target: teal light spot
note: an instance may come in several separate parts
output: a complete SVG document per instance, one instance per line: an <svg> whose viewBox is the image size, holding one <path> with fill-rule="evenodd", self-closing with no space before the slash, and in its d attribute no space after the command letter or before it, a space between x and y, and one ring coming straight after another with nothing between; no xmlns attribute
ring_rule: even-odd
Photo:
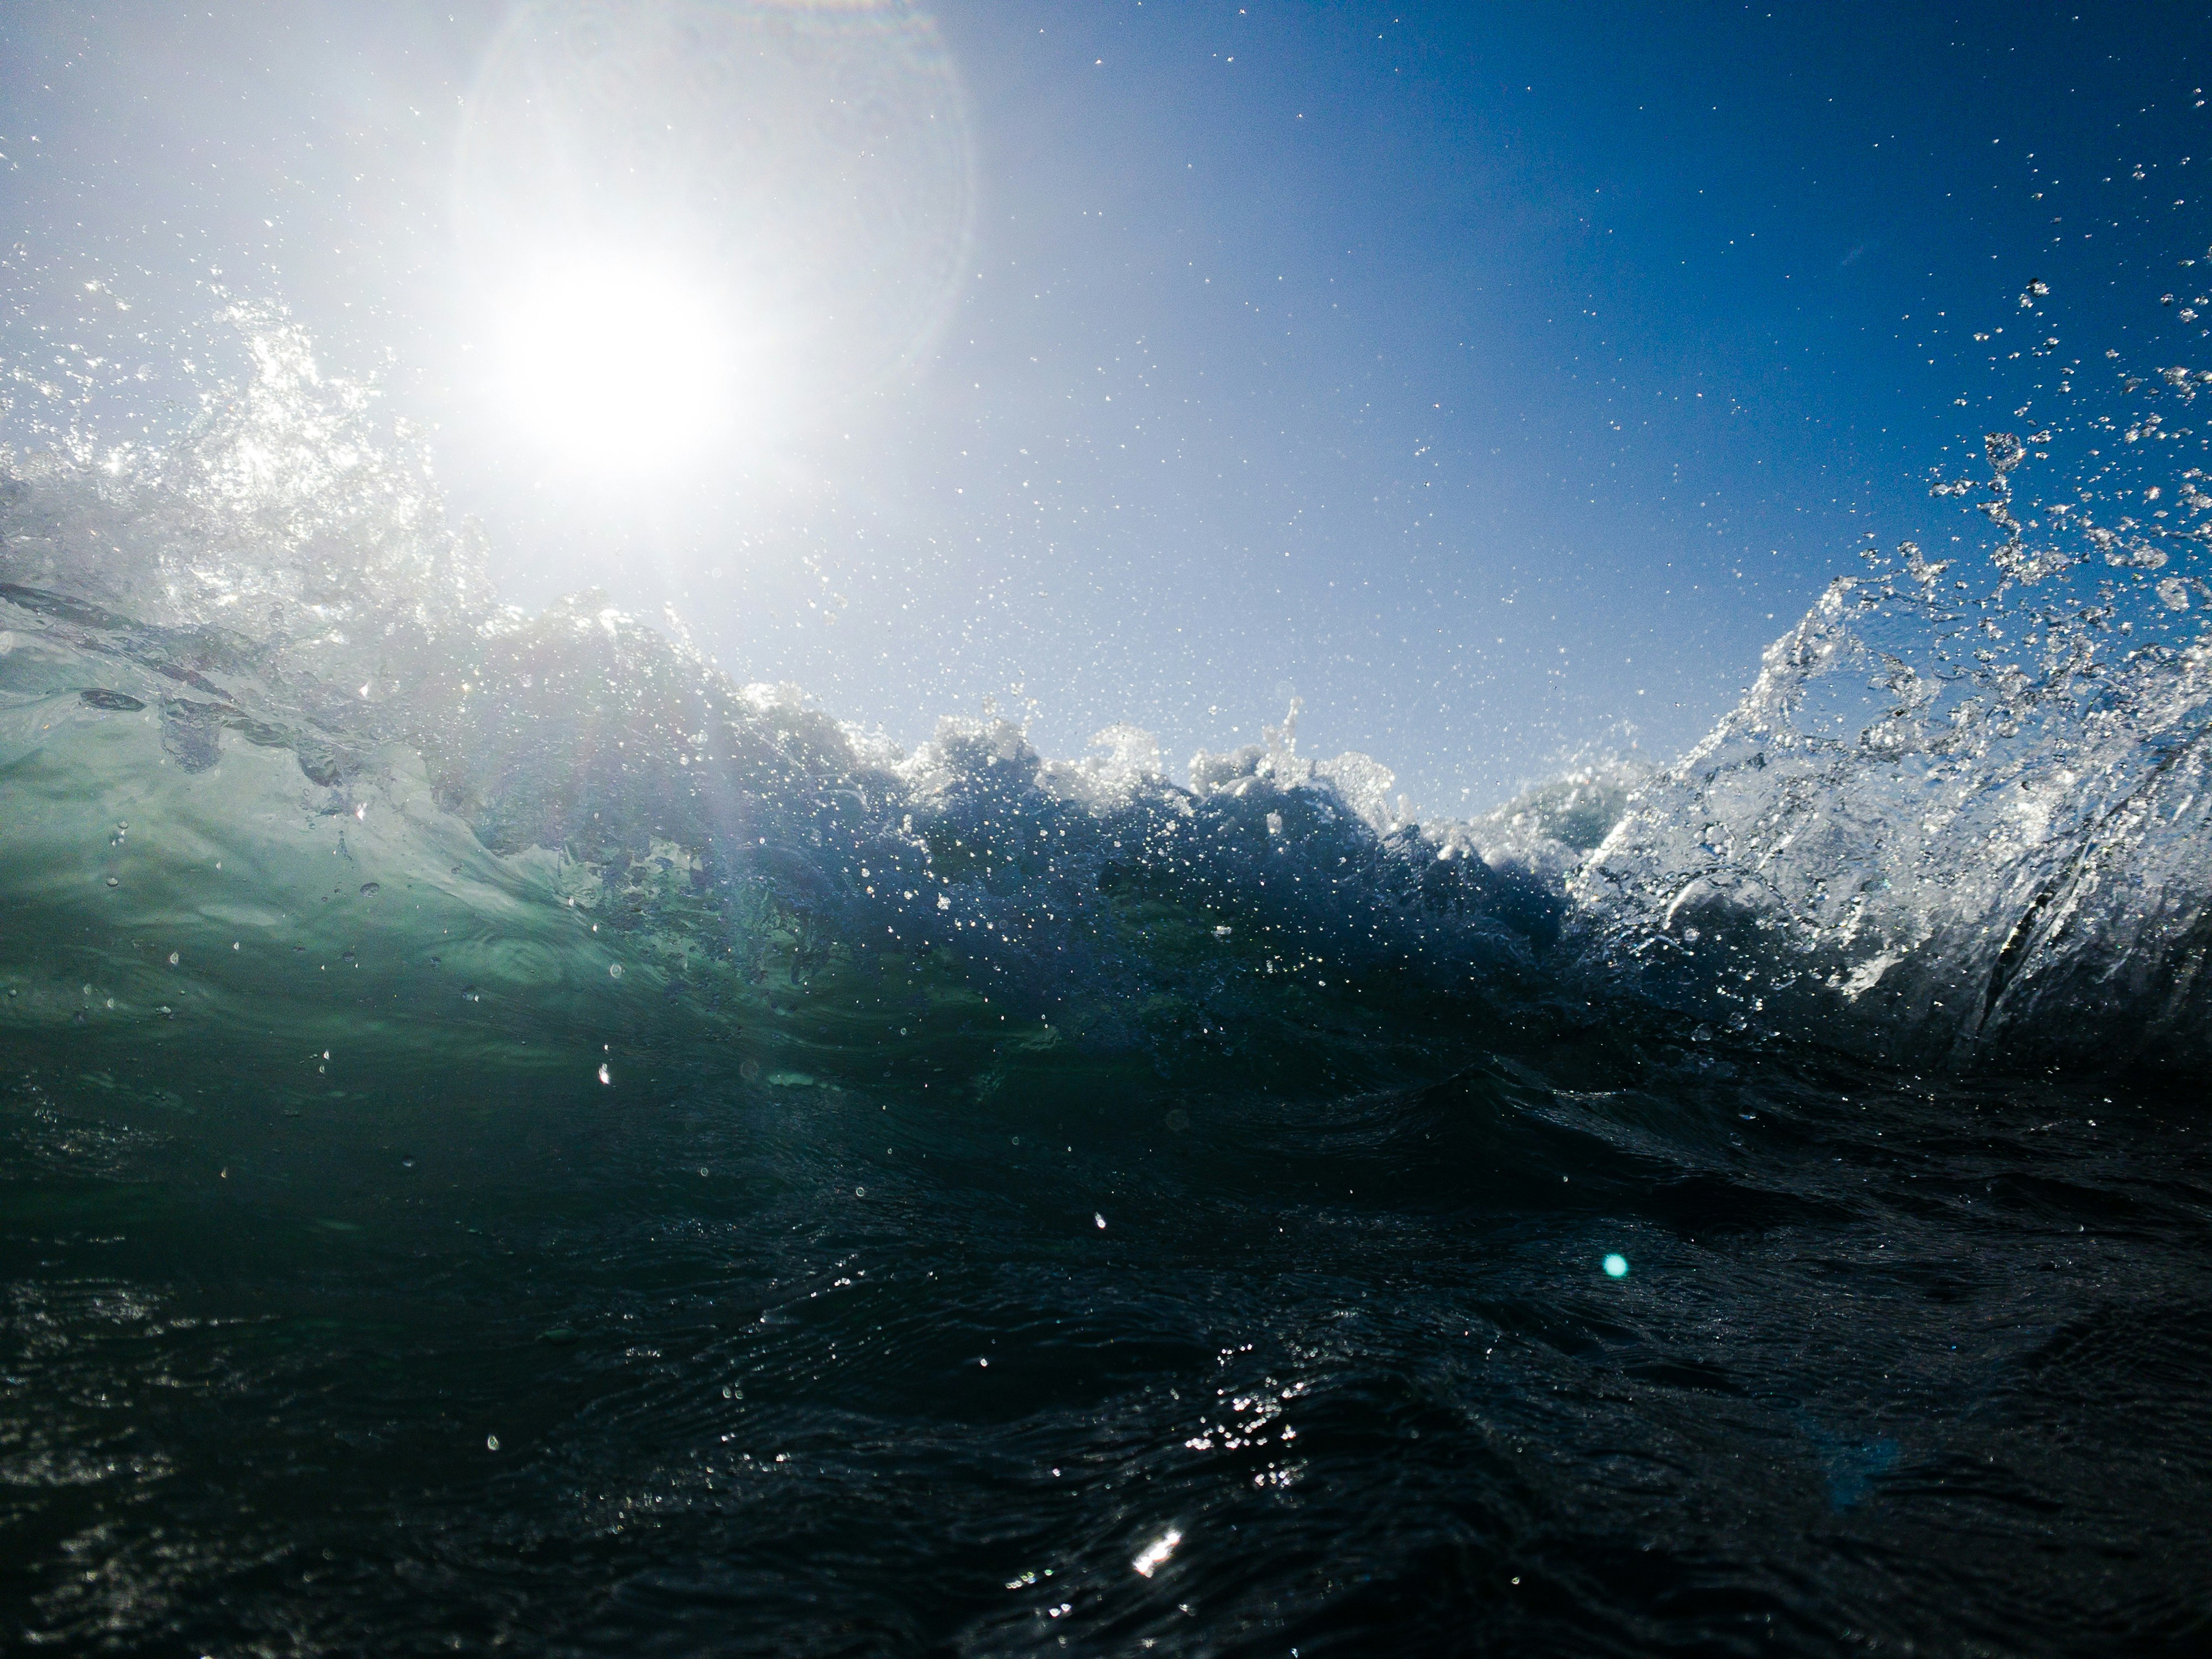
<svg viewBox="0 0 2212 1659"><path fill-rule="evenodd" d="M1605 1255L1601 1267L1609 1277L1615 1279L1625 1277L1629 1273L1629 1263L1625 1256L1616 1253Z"/></svg>

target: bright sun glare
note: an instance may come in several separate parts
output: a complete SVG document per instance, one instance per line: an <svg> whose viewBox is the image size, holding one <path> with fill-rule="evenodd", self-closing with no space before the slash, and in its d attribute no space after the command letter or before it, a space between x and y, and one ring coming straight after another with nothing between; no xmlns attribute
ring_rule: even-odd
<svg viewBox="0 0 2212 1659"><path fill-rule="evenodd" d="M732 413L728 337L724 319L708 295L662 262L640 258L577 261L550 265L518 289L499 318L497 343L501 383L513 417L549 448L571 460L629 471L652 470L686 459L710 439Z"/></svg>

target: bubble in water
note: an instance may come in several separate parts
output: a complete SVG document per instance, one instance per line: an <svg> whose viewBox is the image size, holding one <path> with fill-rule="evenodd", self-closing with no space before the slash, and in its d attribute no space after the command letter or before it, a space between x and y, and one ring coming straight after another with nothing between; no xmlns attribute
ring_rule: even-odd
<svg viewBox="0 0 2212 1659"><path fill-rule="evenodd" d="M380 890L380 883L370 881L362 884L360 890L361 895L365 897L375 896Z"/></svg>
<svg viewBox="0 0 2212 1659"><path fill-rule="evenodd" d="M488 1451L496 1453L500 1449L500 1442L496 1434L486 1436L485 1445Z"/></svg>
<svg viewBox="0 0 2212 1659"><path fill-rule="evenodd" d="M173 951L167 955L167 964L173 967L179 965L180 955L179 951Z"/></svg>
<svg viewBox="0 0 2212 1659"><path fill-rule="evenodd" d="M623 964L617 963L609 963L608 973L610 977L617 980L623 976L624 970Z"/></svg>
<svg viewBox="0 0 2212 1659"><path fill-rule="evenodd" d="M1102 1213L1094 1212L1094 1222L1097 1228L1103 1231L1107 1226L1107 1223Z"/></svg>
<svg viewBox="0 0 2212 1659"><path fill-rule="evenodd" d="M611 1066L603 1061L598 1068L598 1080L604 1085L611 1085Z"/></svg>
<svg viewBox="0 0 2212 1659"><path fill-rule="evenodd" d="M1617 1253L1607 1255L1603 1259L1602 1267L1607 1276L1616 1279L1626 1276L1629 1271L1629 1263L1625 1256Z"/></svg>

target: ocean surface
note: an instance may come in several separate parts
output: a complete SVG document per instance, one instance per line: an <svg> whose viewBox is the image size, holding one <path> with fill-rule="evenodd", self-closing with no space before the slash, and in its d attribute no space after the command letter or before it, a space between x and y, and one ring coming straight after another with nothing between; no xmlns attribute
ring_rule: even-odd
<svg viewBox="0 0 2212 1659"><path fill-rule="evenodd" d="M1014 723L957 720L902 753L786 686L749 685L591 593L529 616L500 603L480 537L448 521L421 457L275 313L240 310L258 366L172 442L109 445L73 430L0 460L0 1644L18 1651L176 1654L2202 1654L2212 1642L2212 863L2204 447L2177 425L2212 370L2130 374L2062 429L1990 433L1976 471L1930 480L1979 538L1940 562L1908 542L1838 577L1705 743L1668 766L1595 761L1477 820L1409 822L1380 761L1299 751L1294 708L1262 743L1169 769L1145 732L1112 726L1086 757L1042 757Z"/></svg>

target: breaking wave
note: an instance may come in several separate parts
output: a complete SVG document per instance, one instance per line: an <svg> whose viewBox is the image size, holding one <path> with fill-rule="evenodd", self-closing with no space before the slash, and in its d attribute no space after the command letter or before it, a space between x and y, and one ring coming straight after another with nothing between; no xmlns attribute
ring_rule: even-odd
<svg viewBox="0 0 2212 1659"><path fill-rule="evenodd" d="M1376 760L1299 753L1296 708L1258 744L1194 757L1177 783L1145 732L1111 726L1087 757L1042 757L1014 722L950 719L910 754L819 709L795 687L741 684L691 648L677 618L656 630L586 592L529 616L499 601L481 533L449 521L422 453L379 420L369 389L319 374L305 334L275 312L236 312L254 362L174 443L113 447L77 431L0 468L0 890L18 927L1 948L10 1023L177 1021L252 1030L272 999L382 1021L397 1042L464 1020L513 1045L615 1021L726 1038L757 1064L791 1070L882 1063L876 1043L989 1040L1038 1057L1061 1045L1166 1066L1297 1068L1322 1040L1370 1056L1530 1022L1569 1028L1631 1015L1693 1041L1812 1040L1928 1066L2204 1064L2212 865L2205 857L2212 655L2203 635L2212 501L2185 417L2212 370L2130 376L2067 432L1990 434L1980 471L1931 485L1981 514L1987 547L1936 562L1911 542L1836 582L1767 654L1756 685L1704 742L1667 768L1597 761L1478 819L1412 821ZM793 1029L791 992L836 983L855 1027Z"/></svg>

